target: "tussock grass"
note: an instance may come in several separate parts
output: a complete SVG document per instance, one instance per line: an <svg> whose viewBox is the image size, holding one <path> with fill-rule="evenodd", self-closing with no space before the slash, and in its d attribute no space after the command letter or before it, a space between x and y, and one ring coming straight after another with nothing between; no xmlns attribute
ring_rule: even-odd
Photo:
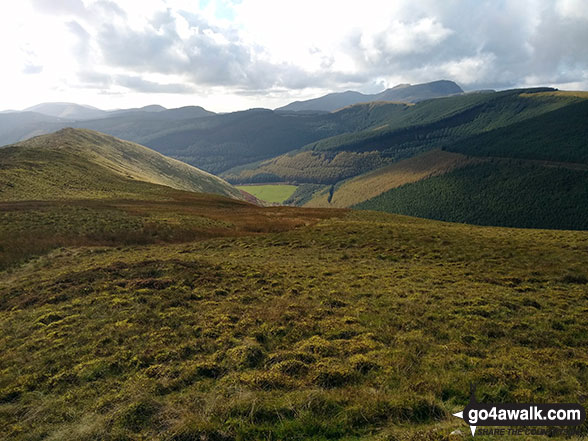
<svg viewBox="0 0 588 441"><path fill-rule="evenodd" d="M212 195L183 192L167 188L165 192L167 200L85 200L0 202L0 269L24 262L31 257L41 255L53 249L68 246L118 246L143 244L187 242L221 236L234 236L283 231L314 223L321 219L340 215L344 212L315 209L298 209L287 207L262 208L243 202Z"/></svg>
<svg viewBox="0 0 588 441"><path fill-rule="evenodd" d="M236 225L265 217L278 222L261 234L242 233L183 243L64 248L0 274L0 421L7 439L162 440L356 439L445 440L455 428L468 429L450 413L461 410L468 400L470 381L478 384L478 399L488 401L578 402L588 385L588 344L586 279L588 236L587 232L528 230L466 226L367 212L355 212L333 218L316 211L313 223L292 230L288 215L307 223L302 211L285 207L256 211L243 204L243 212L219 201L215 211L206 206L211 218ZM187 199L178 212L187 216L194 201ZM139 213L147 206L128 204L125 209Z"/></svg>

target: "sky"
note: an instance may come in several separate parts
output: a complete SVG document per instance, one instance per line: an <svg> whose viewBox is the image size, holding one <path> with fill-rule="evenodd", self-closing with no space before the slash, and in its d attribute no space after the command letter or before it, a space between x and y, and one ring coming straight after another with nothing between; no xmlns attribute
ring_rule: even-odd
<svg viewBox="0 0 588 441"><path fill-rule="evenodd" d="M569 90L588 90L588 6L584 0L361 0L56 0L0 1L0 55L3 63L0 72L0 109L22 109L43 102L76 102L106 109L138 107L157 103L169 108L197 104L217 113L257 107L275 108L296 100L308 99L332 92L350 90L374 93L404 82L413 84L444 79L456 81L464 90L493 89L534 86L551 86Z"/></svg>

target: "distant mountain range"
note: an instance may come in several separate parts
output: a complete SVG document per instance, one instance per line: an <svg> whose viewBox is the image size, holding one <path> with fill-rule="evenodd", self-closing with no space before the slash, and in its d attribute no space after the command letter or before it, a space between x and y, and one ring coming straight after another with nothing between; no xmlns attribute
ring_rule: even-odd
<svg viewBox="0 0 588 441"><path fill-rule="evenodd" d="M348 91L340 93L333 93L317 98L304 101L297 101L276 109L279 111L325 111L330 112L348 106L360 103L367 103L377 101L390 101L408 103L414 103L425 100L464 93L461 87L452 81L441 80L433 82L415 85L405 84L398 85L377 94L363 94L359 92L352 91Z"/></svg>
<svg viewBox="0 0 588 441"><path fill-rule="evenodd" d="M72 103L42 103L25 109L23 112L32 112L41 114L47 116L74 121L100 119L132 114L140 115L146 113L160 113L164 114L169 110L164 107L159 105L150 105L139 108L122 109L112 110L102 110L91 106ZM189 117L196 117L214 115L214 113L197 106L190 106L171 110L169 115L174 114ZM5 111L0 113L20 113L17 111Z"/></svg>
<svg viewBox="0 0 588 441"><path fill-rule="evenodd" d="M215 114L199 107L169 109L153 106L147 108L113 111L96 119L76 120L65 118L76 107L40 106L37 110L53 112L52 116L30 111L0 114L0 144L6 144L69 127L90 129L135 142L219 176L232 184L288 182L299 186L287 203L320 207L345 207L368 208L451 221L492 225L546 228L588 228L588 100L587 92L563 92L550 88L533 88L458 94L408 103L386 100L345 106L333 112L254 109L224 114ZM437 82L426 85L392 88L378 98L402 95L416 101L415 89L446 85L445 93L453 90L450 82Z"/></svg>
<svg viewBox="0 0 588 441"><path fill-rule="evenodd" d="M85 119L94 119L103 117L109 112L90 106L71 103L56 103L42 103L28 108L23 111L28 112L33 112L64 119L80 120Z"/></svg>

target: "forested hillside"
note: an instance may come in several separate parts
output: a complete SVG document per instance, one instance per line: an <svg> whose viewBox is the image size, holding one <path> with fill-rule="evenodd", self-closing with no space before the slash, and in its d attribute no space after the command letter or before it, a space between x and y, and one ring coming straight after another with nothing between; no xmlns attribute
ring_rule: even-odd
<svg viewBox="0 0 588 441"><path fill-rule="evenodd" d="M588 170L572 170L565 168L537 166L515 161L491 161L480 164L463 167L441 176L436 176L387 191L365 202L355 205L354 208L376 210L447 221L484 225L511 226L530 228L575 229L588 230Z"/></svg>
<svg viewBox="0 0 588 441"><path fill-rule="evenodd" d="M301 149L276 158L226 171L221 175L232 182L253 182L262 177L272 177L275 181L284 180L314 183L331 184L424 152L436 148L445 148L463 140L465 144L470 137L501 128L505 129L516 123L534 118L585 100L579 96L568 94L555 94L543 93L546 89L511 90L495 93L480 93L430 100L413 105L398 105L390 104L378 106L368 105L353 106L345 111L350 112L354 109L374 109L369 113L377 115L368 129L324 139L307 145ZM577 136L575 132L564 132L562 136Z"/></svg>

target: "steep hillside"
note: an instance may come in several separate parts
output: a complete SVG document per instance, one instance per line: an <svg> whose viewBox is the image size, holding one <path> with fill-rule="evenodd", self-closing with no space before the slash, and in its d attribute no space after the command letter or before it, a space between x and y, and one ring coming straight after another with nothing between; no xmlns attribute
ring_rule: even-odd
<svg viewBox="0 0 588 441"><path fill-rule="evenodd" d="M482 163L463 167L440 176L436 176L390 190L357 205L353 208L376 210L447 221L484 225L509 226L531 228L575 229L588 230L588 166L582 169L569 168L568 164L542 166L518 160L488 160Z"/></svg>
<svg viewBox="0 0 588 441"><path fill-rule="evenodd" d="M345 181L315 194L304 206L315 207L336 207L343 208L352 206L373 198L391 189L433 176L447 173L458 167L462 167L476 161L473 159L469 159L463 155L439 150L434 150L412 158L407 159Z"/></svg>
<svg viewBox="0 0 588 441"><path fill-rule="evenodd" d="M165 154L214 173L218 173L240 165L267 159L300 148L309 143L337 134L362 130L389 119L389 113L398 111L405 105L372 105L358 108L351 108L334 114L324 113L319 114L289 113L276 112L265 109L253 109L245 111L204 117L167 120L161 118L173 111L179 112L181 108L160 113L147 119L143 117L124 118L114 118L78 123L78 127L88 127L143 144Z"/></svg>
<svg viewBox="0 0 588 441"><path fill-rule="evenodd" d="M211 193L240 198L240 192L221 179L188 165L167 157L140 145L124 141L93 131L77 129L65 129L53 134L41 136L0 149L0 200L46 200L92 198L151 197L165 195L165 186L186 191Z"/></svg>
<svg viewBox="0 0 588 441"><path fill-rule="evenodd" d="M452 151L474 156L493 157L502 157L578 163L588 163L588 100L584 100L543 115L505 127L487 132L450 145L446 148Z"/></svg>
<svg viewBox="0 0 588 441"><path fill-rule="evenodd" d="M310 144L299 150L255 164L247 165L224 172L222 176L232 182L245 183L254 181L258 175L268 177L275 181L285 181L331 184L436 148L445 148L461 140L466 143L470 137L521 122L585 100L577 95L558 95L542 93L545 89L513 90L495 93L470 94L427 101L410 106L404 105L388 105L375 107L378 116L368 128L324 139ZM373 105L352 106L344 112L348 114L358 108L367 113ZM576 136L568 131L566 136Z"/></svg>
<svg viewBox="0 0 588 441"><path fill-rule="evenodd" d="M360 103L366 103L378 101L392 101L409 103L413 103L429 99L441 97L463 93L463 90L455 82L444 80L415 85L405 84L399 85L376 94L364 94L353 91L349 91L338 93L332 93L321 97L303 101L297 101L277 109L279 111L326 111L330 112L348 106Z"/></svg>

